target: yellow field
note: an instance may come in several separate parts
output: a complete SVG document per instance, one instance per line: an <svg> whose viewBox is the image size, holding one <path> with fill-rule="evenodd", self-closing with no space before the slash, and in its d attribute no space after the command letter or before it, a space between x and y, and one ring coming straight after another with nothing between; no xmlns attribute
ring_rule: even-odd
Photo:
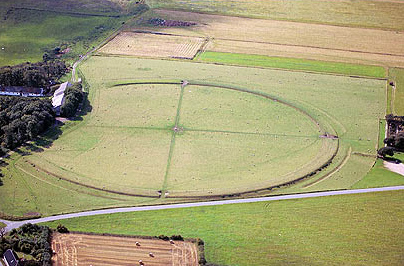
<svg viewBox="0 0 404 266"><path fill-rule="evenodd" d="M172 244L168 241L153 239L149 239L129 237L110 236L79 234L73 233L65 234L55 233L52 237L52 248L55 253L52 259L52 265L59 266L92 265L94 266L99 265L140 265L139 260L143 261L144 265L169 265L194 266L198 265L198 256L195 244L185 241L176 241ZM149 253L153 254L151 257Z"/></svg>
<svg viewBox="0 0 404 266"><path fill-rule="evenodd" d="M162 35L150 33L134 32L122 32L103 47L99 51L106 54L137 56L151 57L168 58L173 58L192 59L201 47L204 42L204 38L183 36L166 35Z"/></svg>
<svg viewBox="0 0 404 266"><path fill-rule="evenodd" d="M258 54L273 56L297 57L301 58L362 63L395 66L404 66L404 35L400 32L375 29L352 28L336 26L301 23L295 22L254 19L203 14L198 14L187 12L163 10L154 10L151 16L177 20L198 22L197 26L190 28L155 28L144 25L137 25L136 29L160 31L169 34L192 36L197 36L211 39L207 50L223 52ZM163 39L167 36L159 36Z"/></svg>

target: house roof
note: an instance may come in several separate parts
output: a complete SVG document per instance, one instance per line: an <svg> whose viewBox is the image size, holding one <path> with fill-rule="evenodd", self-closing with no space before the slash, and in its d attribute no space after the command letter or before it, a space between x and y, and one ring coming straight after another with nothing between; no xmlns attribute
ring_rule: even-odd
<svg viewBox="0 0 404 266"><path fill-rule="evenodd" d="M52 99L52 106L55 108L61 106L63 102L64 94L65 89L69 86L69 83L67 82L63 83L62 83L58 89L54 92L54 95Z"/></svg>
<svg viewBox="0 0 404 266"><path fill-rule="evenodd" d="M69 83L67 82L63 82L65 83L62 83L58 89L54 92L54 97L58 95L63 94L65 90L68 87Z"/></svg>
<svg viewBox="0 0 404 266"><path fill-rule="evenodd" d="M3 256L6 263L6 265L11 266L17 266L18 264L18 258L16 254L10 249L7 249Z"/></svg>
<svg viewBox="0 0 404 266"><path fill-rule="evenodd" d="M42 88L27 87L15 86L0 86L0 91L3 92L21 93L25 94L27 93L38 94L38 95L42 94L43 90Z"/></svg>

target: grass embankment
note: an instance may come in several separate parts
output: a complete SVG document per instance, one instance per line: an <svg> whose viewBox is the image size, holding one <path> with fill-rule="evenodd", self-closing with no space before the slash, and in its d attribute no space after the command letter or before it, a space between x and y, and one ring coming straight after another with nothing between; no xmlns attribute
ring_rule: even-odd
<svg viewBox="0 0 404 266"><path fill-rule="evenodd" d="M55 227L60 223L67 226L70 230L103 233L138 235L180 234L184 237L198 237L204 239L207 260L212 263L227 265L284 265L288 264L307 265L384 265L387 257L390 265L400 265L402 261L402 247L404 243L404 232L402 224L404 217L403 205L404 201L404 193L400 192L389 192L282 201L193 208L142 212L85 217L54 222L46 224Z"/></svg>
<svg viewBox="0 0 404 266"><path fill-rule="evenodd" d="M392 68L390 69L389 70L389 78L395 81L395 88L392 93L393 97L393 105L392 109L394 115L404 116L404 69L402 68Z"/></svg>
<svg viewBox="0 0 404 266"><path fill-rule="evenodd" d="M6 224L5 224L1 222L0 223L0 228L2 228L6 227Z"/></svg>
<svg viewBox="0 0 404 266"><path fill-rule="evenodd" d="M236 1L217 0L213 2L208 0L185 0L181 1L171 0L147 0L147 3L153 8L163 8L184 10L215 13L248 17L256 17L268 19L296 21L322 24L339 25L355 27L392 29L399 30L404 29L404 23L401 16L404 12L404 4L398 1L375 1L367 0L350 3L348 6L345 2L320 0L306 0L287 2L280 0L266 1L248 0ZM368 17L372 17L371 21Z"/></svg>
<svg viewBox="0 0 404 266"><path fill-rule="evenodd" d="M259 55L229 53L206 51L199 56L196 60L203 62L225 64L246 66L275 68L295 70L311 71L315 72L332 73L346 75L371 77L382 78L386 77L386 71L383 67L377 66L362 65L336 62L331 62L312 60L294 58L278 57L274 57Z"/></svg>

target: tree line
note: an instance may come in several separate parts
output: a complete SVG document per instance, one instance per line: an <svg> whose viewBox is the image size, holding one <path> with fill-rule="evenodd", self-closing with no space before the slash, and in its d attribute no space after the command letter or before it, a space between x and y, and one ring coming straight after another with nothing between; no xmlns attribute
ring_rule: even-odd
<svg viewBox="0 0 404 266"><path fill-rule="evenodd" d="M9 149L13 149L19 146L25 142L32 139L49 128L55 122L55 114L50 100L48 99L28 98L18 97L0 96L0 156L4 155Z"/></svg>
<svg viewBox="0 0 404 266"><path fill-rule="evenodd" d="M75 115L78 108L80 104L83 100L84 98L84 94L82 90L82 86L80 83L76 83L66 89L64 93L64 101L61 107L61 116L66 117L71 117Z"/></svg>
<svg viewBox="0 0 404 266"><path fill-rule="evenodd" d="M383 147L379 149L378 154L383 157L386 158L386 156L394 156L394 152L397 151L404 151L404 116L395 116L391 114L387 114L389 115L386 115L386 122L388 126L388 137L384 139L384 144L386 144L386 147Z"/></svg>
<svg viewBox="0 0 404 266"><path fill-rule="evenodd" d="M0 68L0 85L5 86L15 86L38 87L47 88L53 83L65 74L68 70L64 62L62 61L46 61L48 62L29 63L29 62L13 66L6 66Z"/></svg>
<svg viewBox="0 0 404 266"><path fill-rule="evenodd" d="M50 243L51 239L51 230L46 226L42 226L34 224L27 223L17 229L13 229L8 235L2 235L0 241L0 254L3 254L7 249L11 249L16 252L21 252L28 255L32 255L34 259L20 262L18 265L43 266L51 266L51 261L52 251Z"/></svg>

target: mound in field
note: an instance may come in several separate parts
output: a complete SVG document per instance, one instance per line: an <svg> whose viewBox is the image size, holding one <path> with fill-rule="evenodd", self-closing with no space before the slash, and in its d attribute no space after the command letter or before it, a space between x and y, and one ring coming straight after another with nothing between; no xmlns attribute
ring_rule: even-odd
<svg viewBox="0 0 404 266"><path fill-rule="evenodd" d="M184 36L163 34L139 32L122 32L104 46L99 50L101 53L108 54L151 57L166 58L172 58L193 59L193 58L204 43L204 38Z"/></svg>
<svg viewBox="0 0 404 266"><path fill-rule="evenodd" d="M108 236L89 234L73 233L65 234L55 233L52 237L52 247L54 254L51 265L60 266L91 265L115 266L118 265L139 265L140 259L146 265L167 265L198 266L198 255L196 245L187 241L174 241L174 244L167 241L156 239L149 239L132 237L114 236Z"/></svg>

